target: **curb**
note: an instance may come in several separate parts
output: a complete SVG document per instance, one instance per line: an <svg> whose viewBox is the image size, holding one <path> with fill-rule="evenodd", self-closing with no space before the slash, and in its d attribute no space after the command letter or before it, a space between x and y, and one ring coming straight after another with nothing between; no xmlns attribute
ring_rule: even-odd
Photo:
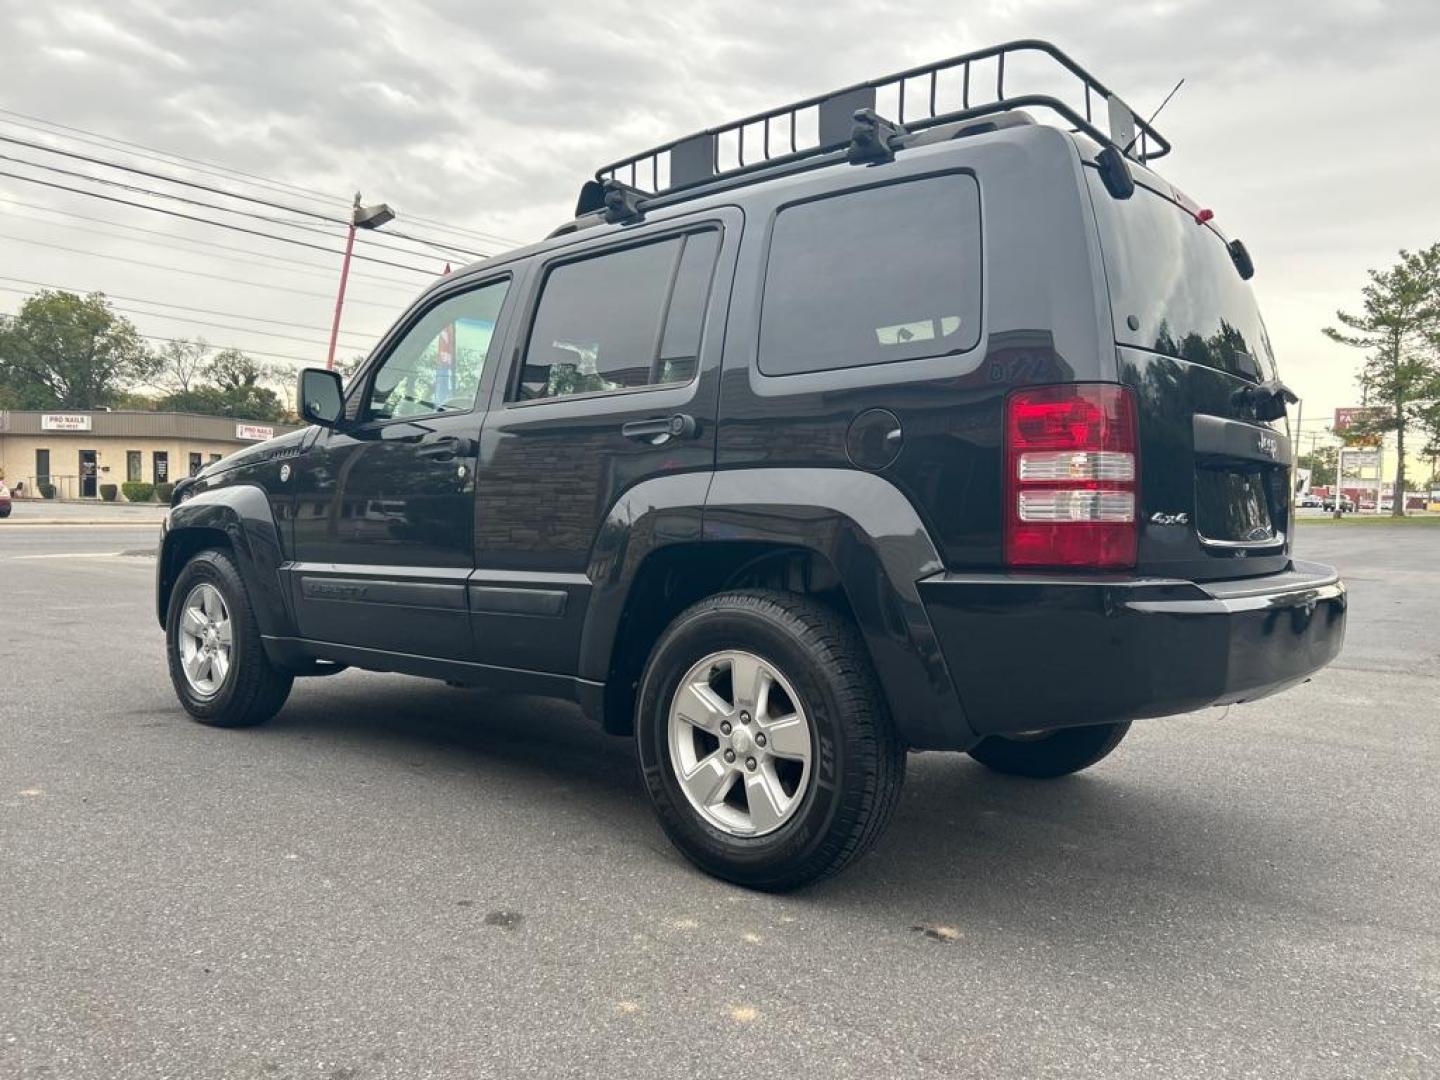
<svg viewBox="0 0 1440 1080"><path fill-rule="evenodd" d="M152 521L142 521L128 520L120 521L101 519L80 519L63 518L59 519L28 519L22 520L0 519L0 530L11 527L58 526L97 526L115 528L158 528L163 522L159 519Z"/></svg>

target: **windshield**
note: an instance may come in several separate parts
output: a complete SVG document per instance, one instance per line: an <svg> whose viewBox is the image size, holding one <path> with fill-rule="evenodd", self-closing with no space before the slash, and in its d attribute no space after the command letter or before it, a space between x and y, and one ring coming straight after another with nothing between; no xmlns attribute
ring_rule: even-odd
<svg viewBox="0 0 1440 1080"><path fill-rule="evenodd" d="M1251 289L1240 276L1220 235L1180 206L1140 185L1129 199L1117 200L1105 190L1096 170L1087 168L1100 231L1117 341L1188 360L1253 380L1275 378L1274 355Z"/></svg>

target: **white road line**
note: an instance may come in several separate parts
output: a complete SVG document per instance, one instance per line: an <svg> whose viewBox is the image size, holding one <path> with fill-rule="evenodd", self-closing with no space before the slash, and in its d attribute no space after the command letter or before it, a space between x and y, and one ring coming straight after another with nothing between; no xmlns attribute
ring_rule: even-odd
<svg viewBox="0 0 1440 1080"><path fill-rule="evenodd" d="M123 551L107 552L49 553L14 556L7 557L6 561L40 560L49 559L109 558L121 557Z"/></svg>

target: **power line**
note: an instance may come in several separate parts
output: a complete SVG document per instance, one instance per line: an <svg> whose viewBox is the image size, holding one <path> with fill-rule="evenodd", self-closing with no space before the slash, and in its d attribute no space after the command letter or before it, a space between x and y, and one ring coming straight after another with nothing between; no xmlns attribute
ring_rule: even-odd
<svg viewBox="0 0 1440 1080"><path fill-rule="evenodd" d="M6 143L118 170L156 180L172 183L223 196L309 217L329 223L349 224L343 220L321 212L291 206L235 192L190 180L186 180L130 165L121 164L102 158L7 135L0 134L0 142Z"/></svg>
<svg viewBox="0 0 1440 1080"><path fill-rule="evenodd" d="M2 176L168 215L336 255L343 254L326 246L151 205L10 172L0 170ZM159 192L0 154L0 159L133 192L171 199L190 205L252 218L260 217L255 214L163 192ZM438 275L432 270L356 253L353 258L411 271L433 277ZM259 218L270 222L274 219Z"/></svg>
<svg viewBox="0 0 1440 1080"><path fill-rule="evenodd" d="M97 290L89 290L100 292L107 300L116 299L126 302L143 304L202 314L214 315L222 317L321 332L319 328L304 324L275 319L193 307L145 298L129 297ZM75 293L79 291L73 288L27 279L0 275L0 281L8 281L43 289ZM371 338L375 336L354 331L340 330L341 334ZM23 290L10 289L16 293Z"/></svg>
<svg viewBox="0 0 1440 1080"><path fill-rule="evenodd" d="M198 240L159 230L148 229L108 219L94 217L12 199L0 198L0 203L22 207L153 236L199 245L203 250L197 251L153 240L146 242L152 246L167 248L189 254L204 254L216 251L231 252L303 268L311 272L312 276L334 279L334 271L318 264L233 246ZM391 286L413 292L412 283L361 272L351 272L353 278ZM42 222L48 226L64 228L128 240L130 238L92 228L83 228L52 222ZM24 214L16 216L36 221L42 220ZM228 261L251 261L229 259Z"/></svg>
<svg viewBox="0 0 1440 1080"><path fill-rule="evenodd" d="M253 349L247 349L207 342L210 347L222 351L233 351L278 359L294 361L305 364L317 363L316 357L301 357L290 354L282 354ZM142 333L137 330L135 336L147 340L174 343L194 344L190 339L169 337ZM37 317L34 321L46 326L63 327L72 325Z"/></svg>
<svg viewBox="0 0 1440 1080"><path fill-rule="evenodd" d="M188 240L203 247L198 251L193 248L184 248L177 243L167 243L162 240L139 240L145 245L180 252L186 255L206 256L212 253L203 248L212 248L218 251L237 252L241 255L253 255L259 258L246 259L231 254L222 259L228 264L240 264L254 266L281 274L295 274L312 278L335 278L333 272L309 262L302 262L298 259L288 259L280 255L268 255L264 252L257 252L218 243L205 246L203 240ZM0 210L0 215L5 215L47 226L51 229L66 229L89 236L108 236L133 243L138 242L132 236L84 225L66 225L62 222L51 222L27 215L18 215L11 210ZM350 276L383 285L390 285L398 289L407 287L393 278L380 278L367 274L351 274ZM155 229L138 229L138 232L150 233L155 236L163 236L183 242L189 238L159 232ZM271 267L272 261L289 266L297 266L302 269L288 269ZM104 222L122 229L135 228L118 222ZM94 217L82 217L82 220L102 220ZM10 201L6 199L0 199L0 203Z"/></svg>
<svg viewBox="0 0 1440 1080"><path fill-rule="evenodd" d="M454 253L476 259L484 259L490 256L452 245L417 237L392 229L387 229L385 235L410 240L414 242L432 247L438 250ZM368 234L362 234L368 240Z"/></svg>
<svg viewBox="0 0 1440 1080"><path fill-rule="evenodd" d="M209 193L329 223L349 227L349 220L301 207L294 206L117 162L102 158L7 135L0 134L0 142L55 155ZM448 245L431 245L445 248L478 258L486 257L483 253ZM429 245L430 241L391 230L390 235ZM166 197L176 197L165 193L149 192ZM52 168L32 162L25 162L43 168ZM88 177L96 182L106 182L100 178ZM66 173L70 175L85 176L78 173ZM426 254L413 251L409 254Z"/></svg>
<svg viewBox="0 0 1440 1080"><path fill-rule="evenodd" d="M14 126L104 149L127 148L120 152L168 164L181 163L195 171L217 176L234 175L273 189L292 192L324 202L346 205L348 201L338 196L211 162L147 146L48 120L12 110L0 108L0 115L21 118L2 121ZM520 240L468 227L459 226L408 213L406 218L453 234L518 246ZM51 129L72 133L58 136Z"/></svg>
<svg viewBox="0 0 1440 1080"><path fill-rule="evenodd" d="M202 277L228 283L272 290L293 295L313 297L326 300L334 300L330 294L306 291L287 286L256 282L176 267L109 254L90 251L0 233L0 238L9 239L92 258L102 258L162 270L182 273L192 277ZM361 302L380 305L384 302L366 299Z"/></svg>
<svg viewBox="0 0 1440 1080"><path fill-rule="evenodd" d="M325 347L329 342L241 326L237 326L157 312L143 311L109 303L110 310L132 315L151 317L250 334L287 340L299 343ZM9 286L0 286L0 291L25 294L29 291Z"/></svg>

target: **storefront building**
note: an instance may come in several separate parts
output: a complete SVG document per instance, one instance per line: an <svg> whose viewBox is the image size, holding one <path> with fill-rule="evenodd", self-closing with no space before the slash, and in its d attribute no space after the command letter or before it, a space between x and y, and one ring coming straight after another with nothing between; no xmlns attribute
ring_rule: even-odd
<svg viewBox="0 0 1440 1080"><path fill-rule="evenodd" d="M41 498L50 490L52 497L62 499L98 499L107 485L117 488L116 500L123 500L122 487L126 482L152 484L172 483L242 447L295 429L293 425L261 423L187 413L122 411L40 412L0 410L0 476L20 498Z"/></svg>

